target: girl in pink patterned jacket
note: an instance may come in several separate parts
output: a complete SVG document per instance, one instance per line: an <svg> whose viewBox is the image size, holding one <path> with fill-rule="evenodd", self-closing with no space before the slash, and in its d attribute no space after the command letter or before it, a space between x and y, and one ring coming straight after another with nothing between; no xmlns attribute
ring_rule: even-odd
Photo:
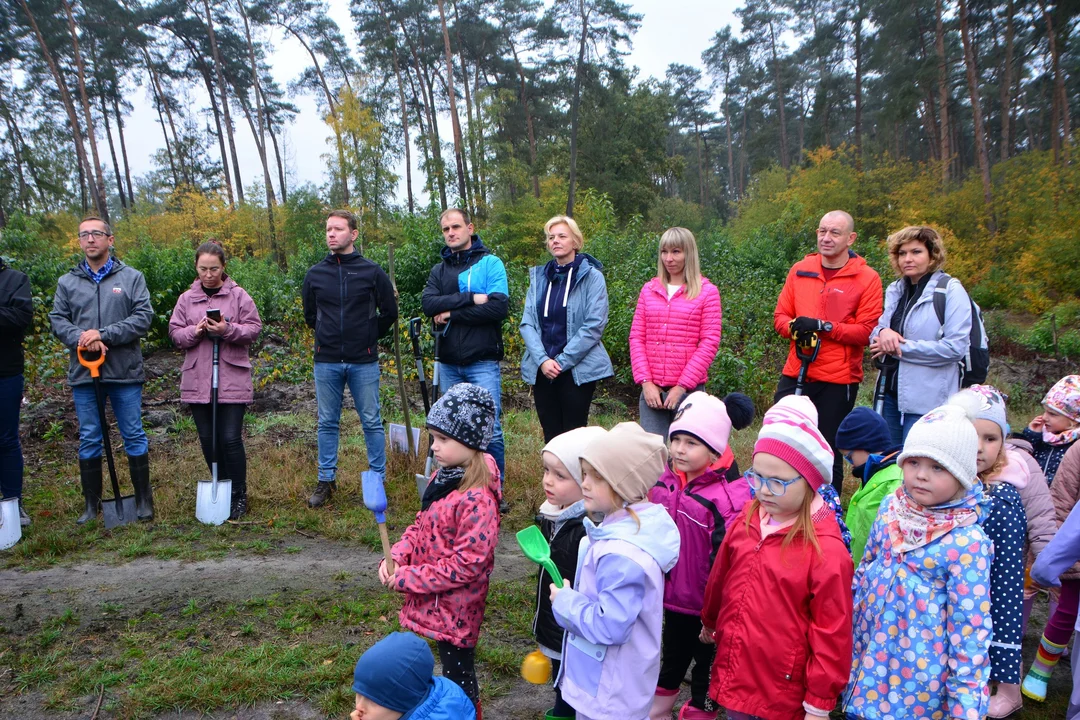
<svg viewBox="0 0 1080 720"><path fill-rule="evenodd" d="M704 387L708 369L716 357L721 337L721 301L717 288L701 274L696 240L688 229L675 227L665 231L660 240L657 276L646 283L641 290L629 334L629 345L634 382L642 386L639 402L640 424L647 431L667 437L668 427L684 395Z"/></svg>
<svg viewBox="0 0 1080 720"><path fill-rule="evenodd" d="M436 641L444 676L457 683L477 706L477 720L482 718L474 662L475 649L483 618L499 528L499 473L492 457L485 453L494 432L495 402L485 388L464 382L454 386L432 406L427 421L439 470L434 474L425 491L417 518L391 550L392 568L384 560L379 567L379 579L384 585L407 596L399 616L401 626Z"/></svg>

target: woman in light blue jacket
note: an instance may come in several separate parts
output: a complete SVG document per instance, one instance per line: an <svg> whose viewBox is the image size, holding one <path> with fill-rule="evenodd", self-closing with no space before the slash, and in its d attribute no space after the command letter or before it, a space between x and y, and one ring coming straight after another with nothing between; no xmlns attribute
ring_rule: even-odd
<svg viewBox="0 0 1080 720"><path fill-rule="evenodd" d="M533 386L535 404L546 442L567 431L587 425L589 409L597 381L613 374L611 361L601 341L608 319L608 296L601 262L581 251L585 240L574 219L564 216L555 216L545 224L546 245L554 258L547 263L530 269L530 282L519 329L526 348L521 363L522 380Z"/></svg>
<svg viewBox="0 0 1080 720"><path fill-rule="evenodd" d="M884 310L871 337L870 349L873 358L883 360L884 390L883 414L895 445L902 444L913 424L926 412L945 403L961 386L960 363L968 354L972 320L971 301L961 283L941 270L947 256L940 234L928 226L909 226L891 235L886 242L891 263L899 278L886 289ZM944 323L940 322L933 301L935 293L945 293Z"/></svg>

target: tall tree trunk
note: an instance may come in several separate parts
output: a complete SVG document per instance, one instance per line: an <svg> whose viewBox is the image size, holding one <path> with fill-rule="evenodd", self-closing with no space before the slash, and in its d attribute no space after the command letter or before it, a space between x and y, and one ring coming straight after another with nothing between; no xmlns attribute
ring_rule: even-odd
<svg viewBox="0 0 1080 720"><path fill-rule="evenodd" d="M2 115L7 126L11 142L17 177L19 202L24 212L29 213L28 198L29 194L24 175L23 167L25 162L25 146L22 141L21 134L13 120L9 109L0 101L0 115Z"/></svg>
<svg viewBox="0 0 1080 720"><path fill-rule="evenodd" d="M67 18L69 32L71 36L73 45L73 52L76 63L78 87L82 106L86 121L86 129L92 152L94 177L93 181L95 204L100 215L105 221L109 222L109 217L104 185L104 179L97 146L95 129L88 95L86 90L85 69L80 50L78 35L72 11L68 0L61 0Z"/></svg>
<svg viewBox="0 0 1080 720"><path fill-rule="evenodd" d="M425 109L427 114L429 128L431 135L433 160L436 168L436 179L442 207L444 211L448 206L446 187L445 166L442 155L441 139L438 124L438 111L435 102L434 90L430 77L422 72L419 76L422 91L426 89Z"/></svg>
<svg viewBox="0 0 1080 720"><path fill-rule="evenodd" d="M266 105L258 72L258 65L248 19L244 5L242 0L235 0L242 21L252 75L252 85L255 97L257 128L257 147L263 171L271 247L277 263L283 269L287 269L287 258L277 235L275 217L276 200L273 188L267 155L266 138Z"/></svg>
<svg viewBox="0 0 1080 720"><path fill-rule="evenodd" d="M862 3L859 1L855 20L854 33L855 91L854 106L855 104L854 135L856 166L857 171L862 169L862 116L863 108L862 87L863 83L862 40L862 33L864 17Z"/></svg>
<svg viewBox="0 0 1080 720"><path fill-rule="evenodd" d="M526 78L515 46L511 39L507 37L508 42L513 55L520 83L520 99L525 117L529 146L530 168L532 177L533 193L536 199L541 197L539 179L536 165L537 161L537 151L533 119L528 100Z"/></svg>
<svg viewBox="0 0 1080 720"><path fill-rule="evenodd" d="M959 0L960 24L967 80L974 121L975 147L983 186L984 201L988 218L988 228L992 234L996 234L996 222L994 214L989 157L984 126L981 101L979 93L977 69L971 34L967 0Z"/></svg>
<svg viewBox="0 0 1080 720"><path fill-rule="evenodd" d="M769 24L770 45L773 63L774 81L776 88L779 119L780 147L780 159L781 165L786 171L790 166L790 160L788 156L788 148L785 109L785 95L781 75L780 60L777 52L774 25L770 17Z"/></svg>
<svg viewBox="0 0 1080 720"><path fill-rule="evenodd" d="M1067 159L1070 128L1069 100L1065 90L1064 77L1060 59L1060 50L1051 12L1044 0L1040 0L1039 4L1043 14L1046 26L1048 42L1053 71L1054 87L1052 94L1052 127L1051 138L1055 164L1062 158L1062 148L1064 144L1065 159Z"/></svg>
<svg viewBox="0 0 1080 720"><path fill-rule="evenodd" d="M105 93L103 89L100 96L102 116L104 121L108 143L110 153L115 175L121 207L125 210L128 208L124 185L124 179L120 172L120 168L111 131L111 125L105 98Z"/></svg>
<svg viewBox="0 0 1080 720"><path fill-rule="evenodd" d="M1011 129L1010 125L1012 108L1012 79L1014 47L1014 0L1007 0L1005 32L1006 36L1002 75L1000 85L1001 123L1000 156L1002 161L1007 160L1011 152Z"/></svg>
<svg viewBox="0 0 1080 720"><path fill-rule="evenodd" d="M152 83L153 92L156 101L155 106L165 142L165 146L171 174L173 178L174 187L180 186L181 182L180 176L177 171L177 164L173 152L173 144L170 140L162 107L164 100L157 94L156 83Z"/></svg>
<svg viewBox="0 0 1080 720"><path fill-rule="evenodd" d="M486 198L486 190L488 186L486 172L486 151L484 131L483 104L481 100L482 96L480 90L480 64L477 63L474 70L473 95L476 99L476 111L478 150L479 159L478 170L482 197Z"/></svg>
<svg viewBox="0 0 1080 720"><path fill-rule="evenodd" d="M231 208L234 204L232 185L230 177L229 164L224 132L222 128L221 115L217 101L210 68L204 63L200 63L200 69L210 101L212 113L214 120L221 159L224 172L223 176Z"/></svg>
<svg viewBox="0 0 1080 720"><path fill-rule="evenodd" d="M462 75L462 82L469 130L469 134L466 140L469 152L469 160L468 165L472 171L471 176L466 177L471 183L470 190L473 196L474 212L483 203L483 192L480 186L477 165L478 164L476 142L474 134L473 104L463 43L461 38L460 27L459 7L460 0L454 0L455 34L459 49L459 57Z"/></svg>
<svg viewBox="0 0 1080 720"><path fill-rule="evenodd" d="M220 97L225 129L229 140L231 160L235 176L236 199L242 204L244 200L244 193L237 153L234 132L228 100L228 96L222 63L218 47L211 13L210 0L203 0L205 17ZM233 207L233 200L230 193L230 207Z"/></svg>
<svg viewBox="0 0 1080 720"><path fill-rule="evenodd" d="M133 184L131 179L130 166L127 153L125 140L123 119L119 106L119 90L114 83L113 90L111 95L114 114L116 120L126 183L128 195L128 207L134 207Z"/></svg>
<svg viewBox="0 0 1080 720"><path fill-rule="evenodd" d="M952 162L952 155L950 147L950 137L948 105L949 101L948 72L945 44L943 12L943 0L936 0L935 7L936 18L935 33L935 45L938 57L938 75L939 105L942 170L942 184L947 183L950 177L950 166Z"/></svg>
<svg viewBox="0 0 1080 720"><path fill-rule="evenodd" d="M695 120L695 132L699 182L699 203L703 209L705 206L705 171L703 157L701 131L700 124Z"/></svg>
<svg viewBox="0 0 1080 720"><path fill-rule="evenodd" d="M462 132L456 102L456 95L454 86L452 54L443 0L438 0L437 4L439 9L445 55L447 92L452 123L459 194L468 208L471 204L466 186L464 153Z"/></svg>
<svg viewBox="0 0 1080 720"><path fill-rule="evenodd" d="M272 126L267 125L267 132L273 145L279 180L279 189L281 196L281 203L286 205L287 199L286 178L285 173L283 156L279 148L277 138Z"/></svg>
<svg viewBox="0 0 1080 720"><path fill-rule="evenodd" d="M574 93L572 102L571 115L570 160L568 188L568 198L566 212L567 217L573 217L576 190L577 170L577 153L581 90L581 80L584 69L585 55L589 30L589 15L586 11L584 0L579 0L579 4L582 26L574 84Z"/></svg>
<svg viewBox="0 0 1080 720"><path fill-rule="evenodd" d="M175 165L173 165L173 154L170 149L170 163L174 178L174 184L179 185L181 181L191 183L181 152L180 141L168 101L152 62L150 55L144 46L143 53L151 83L151 88L157 101L156 104L163 133L166 137L168 147L168 129L172 132L172 147L176 149L175 158ZM169 126L166 130L166 120Z"/></svg>
<svg viewBox="0 0 1080 720"><path fill-rule="evenodd" d="M404 142L407 201L408 210L411 215L414 211L414 199L412 181L412 166L410 132L406 100L395 39L391 47L393 58L393 65L398 91L398 95L401 112L401 118ZM388 33L393 37L388 22L387 24Z"/></svg>
<svg viewBox="0 0 1080 720"><path fill-rule="evenodd" d="M746 166L747 155L746 150L747 124L747 115L745 102L742 109L742 126L740 136L740 157L739 180L739 196L741 197L745 194Z"/></svg>
<svg viewBox="0 0 1080 720"><path fill-rule="evenodd" d="M18 0L30 24L43 56L56 83L71 128L76 152L82 205L84 212L88 206L86 192L85 179L83 175L86 164L86 153L81 129L72 99L63 76L60 71L31 10L25 0Z"/></svg>

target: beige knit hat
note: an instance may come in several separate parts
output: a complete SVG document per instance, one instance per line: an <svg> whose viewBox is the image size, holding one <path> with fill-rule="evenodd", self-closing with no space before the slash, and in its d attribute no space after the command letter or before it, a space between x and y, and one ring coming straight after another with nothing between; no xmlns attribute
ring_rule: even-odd
<svg viewBox="0 0 1080 720"><path fill-rule="evenodd" d="M630 504L643 501L665 470L668 457L667 449L661 436L649 433L633 422L625 422L617 425L609 432L590 443L581 455L581 459L587 461L621 498Z"/></svg>

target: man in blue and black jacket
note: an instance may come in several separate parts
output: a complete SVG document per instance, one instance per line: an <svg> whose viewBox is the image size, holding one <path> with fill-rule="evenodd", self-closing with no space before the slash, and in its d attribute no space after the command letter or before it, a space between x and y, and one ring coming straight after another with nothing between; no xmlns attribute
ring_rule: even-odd
<svg viewBox="0 0 1080 720"><path fill-rule="evenodd" d="M305 322L315 330L314 375L318 412L318 484L308 503L310 507L319 507L329 499L336 487L340 419L345 386L349 386L363 429L369 468L385 477L385 433L380 411L378 338L390 330L398 316L398 306L389 278L380 266L362 256L354 247L359 234L356 217L348 211L334 210L326 220L326 241L330 254L307 271L302 291Z"/></svg>
<svg viewBox="0 0 1080 720"><path fill-rule="evenodd" d="M423 313L432 318L443 334L440 343L440 393L458 383L467 382L482 386L490 392L496 403L496 418L493 439L488 449L498 465L501 477L505 479L505 455L501 419L501 377L500 362L503 357L502 325L508 314L509 292L506 271L502 261L483 245L465 211L453 207L441 213L440 224L445 244L442 253L443 261L432 269L422 296Z"/></svg>

